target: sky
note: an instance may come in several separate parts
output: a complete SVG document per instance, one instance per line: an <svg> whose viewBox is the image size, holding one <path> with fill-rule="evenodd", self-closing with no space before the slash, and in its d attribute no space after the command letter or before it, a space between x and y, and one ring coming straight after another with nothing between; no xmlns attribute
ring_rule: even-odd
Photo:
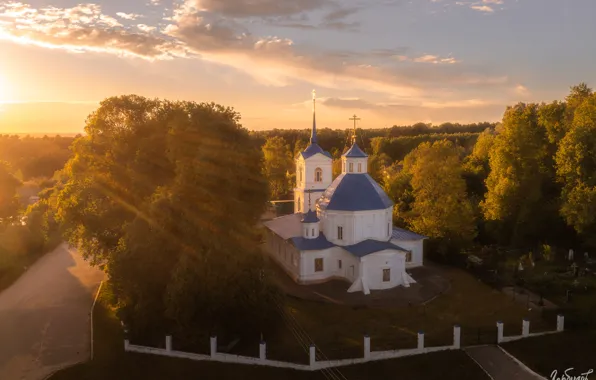
<svg viewBox="0 0 596 380"><path fill-rule="evenodd" d="M242 116L242 124L249 129L310 128L313 88L317 95L317 126L349 129L351 115L358 114L361 128L378 128L424 122L436 125L447 121L464 123L500 120L506 106L521 101L550 101L564 98L570 86L583 82L596 84L596 44L592 43L596 32L596 0L413 0L97 0L91 4L73 0L25 0L21 2L0 0L0 133L82 133L86 118L106 97L132 94L176 100L211 101L235 108Z"/></svg>

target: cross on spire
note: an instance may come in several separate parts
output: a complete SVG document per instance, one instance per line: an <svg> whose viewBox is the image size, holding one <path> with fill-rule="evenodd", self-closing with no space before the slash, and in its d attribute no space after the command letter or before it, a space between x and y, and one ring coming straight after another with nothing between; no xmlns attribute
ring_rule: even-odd
<svg viewBox="0 0 596 380"><path fill-rule="evenodd" d="M352 142L353 144L356 143L356 122L360 120L362 120L354 114L353 117L349 118L350 121L351 119L354 123L353 131Z"/></svg>

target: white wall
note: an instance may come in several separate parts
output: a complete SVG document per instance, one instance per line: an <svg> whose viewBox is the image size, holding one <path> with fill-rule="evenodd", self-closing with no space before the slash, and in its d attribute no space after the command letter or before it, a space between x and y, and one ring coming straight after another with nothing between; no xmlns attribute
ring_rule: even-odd
<svg viewBox="0 0 596 380"><path fill-rule="evenodd" d="M304 283L319 282L334 277L341 277L351 281L357 277L359 272L359 259L342 249L337 247L333 247L328 249L319 251L304 251L300 252L300 271L299 282ZM315 272L315 259L323 258L323 272ZM351 276L351 266L354 266L354 277ZM339 267L339 260L343 261L341 269Z"/></svg>
<svg viewBox="0 0 596 380"><path fill-rule="evenodd" d="M402 240L392 239L391 242L396 245L407 250L412 251L412 261L405 264L406 268L411 268L421 266L423 265L423 240Z"/></svg>
<svg viewBox="0 0 596 380"><path fill-rule="evenodd" d="M332 159L320 153L305 159L300 155L296 160L296 187L294 190L295 212L305 212L309 209L308 198L308 194L304 190L323 190L323 191L311 193L311 202L310 207L314 210L315 201L321 196L323 192L332 182ZM322 182L315 182L315 171L319 167L323 173ZM298 206L296 200L300 197L300 203ZM302 178L300 178L300 172L302 172Z"/></svg>
<svg viewBox="0 0 596 380"><path fill-rule="evenodd" d="M369 289L388 289L402 284L403 282L402 274L405 270L404 263L404 255L396 251L385 250L365 256L361 259L362 265L362 272L364 276L364 280L368 286ZM386 282L383 281L383 269L390 269L390 281Z"/></svg>
<svg viewBox="0 0 596 380"><path fill-rule="evenodd" d="M390 240L390 235L392 231L392 213L393 207L383 210L361 211L354 212L327 210L320 215L321 220L322 230L329 241L335 244L344 246L358 243L364 240L371 239L386 241ZM338 226L343 226L343 240L338 240Z"/></svg>
<svg viewBox="0 0 596 380"><path fill-rule="evenodd" d="M367 169L367 164L368 158L365 157L361 158L350 158L342 157L342 173L367 173L368 167ZM353 163L353 171L349 171L349 163ZM358 171L358 164L362 164L360 166L361 171Z"/></svg>
<svg viewBox="0 0 596 380"><path fill-rule="evenodd" d="M300 252L292 245L270 231L267 232L267 250L270 256L295 280L299 280L300 270Z"/></svg>

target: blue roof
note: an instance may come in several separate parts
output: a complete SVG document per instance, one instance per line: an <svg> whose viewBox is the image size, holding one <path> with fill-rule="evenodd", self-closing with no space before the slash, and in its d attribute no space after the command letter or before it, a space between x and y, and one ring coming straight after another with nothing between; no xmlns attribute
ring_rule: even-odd
<svg viewBox="0 0 596 380"><path fill-rule="evenodd" d="M290 239L297 248L302 251L315 250L321 250L333 247L336 245L327 240L323 233L320 233L318 237L314 239L307 239L301 236L293 237Z"/></svg>
<svg viewBox="0 0 596 380"><path fill-rule="evenodd" d="M332 158L331 154L323 150L319 145L315 143L311 143L301 154L304 159L306 159L319 153L324 155L330 158Z"/></svg>
<svg viewBox="0 0 596 380"><path fill-rule="evenodd" d="M303 216L301 220L302 223L314 223L319 222L319 218L317 216L316 212L312 211L314 210L309 210L307 213L303 214Z"/></svg>
<svg viewBox="0 0 596 380"><path fill-rule="evenodd" d="M368 157L368 156L364 151L363 152L355 142L350 149L345 153L341 156L357 158L361 158Z"/></svg>
<svg viewBox="0 0 596 380"><path fill-rule="evenodd" d="M403 240L418 240L427 239L428 237L400 228L396 227L394 227L392 233L392 239Z"/></svg>
<svg viewBox="0 0 596 380"><path fill-rule="evenodd" d="M400 247L390 242L381 241L369 239L350 246L341 247L354 255L358 257L362 257L367 255L373 253L385 250L390 249L407 252L407 251Z"/></svg>
<svg viewBox="0 0 596 380"><path fill-rule="evenodd" d="M393 203L380 186L366 173L341 173L333 182L322 195L317 203L321 209L331 210L352 211L377 210L386 209L392 206Z"/></svg>

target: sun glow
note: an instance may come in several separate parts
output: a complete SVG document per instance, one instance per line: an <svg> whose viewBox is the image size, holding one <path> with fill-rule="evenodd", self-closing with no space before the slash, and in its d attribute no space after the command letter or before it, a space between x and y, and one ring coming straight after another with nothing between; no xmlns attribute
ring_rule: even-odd
<svg viewBox="0 0 596 380"><path fill-rule="evenodd" d="M0 73L0 103L6 102L10 101L12 91L11 88L10 84L7 79L5 75L1 72Z"/></svg>

